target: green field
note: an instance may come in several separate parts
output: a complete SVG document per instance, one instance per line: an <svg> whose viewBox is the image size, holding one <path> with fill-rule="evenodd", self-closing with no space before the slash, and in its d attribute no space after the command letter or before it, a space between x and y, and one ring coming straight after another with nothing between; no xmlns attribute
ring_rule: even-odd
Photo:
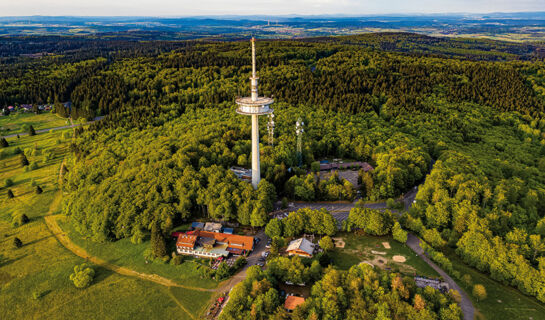
<svg viewBox="0 0 545 320"><path fill-rule="evenodd" d="M62 118L51 112L48 112L37 115L32 113L13 113L7 116L0 116L0 134L1 136L27 132L30 125L34 127L35 130L46 129L68 125L68 119Z"/></svg>
<svg viewBox="0 0 545 320"><path fill-rule="evenodd" d="M384 236L380 237L365 235L357 235L353 233L341 233L335 236L342 238L346 244L344 249L335 248L331 255L335 265L341 269L345 270L364 261L371 262L379 266L378 259L386 262L380 265L384 268L391 268L392 271L396 271L412 275L416 274L431 277L438 277L438 274L425 262L421 259L409 248L405 245L397 242L390 236ZM400 255L405 257L406 261L403 263L394 262L391 258L395 255ZM388 242L392 249L386 249L381 243ZM371 250L378 252L385 252L385 255L373 254Z"/></svg>
<svg viewBox="0 0 545 320"><path fill-rule="evenodd" d="M459 271L461 275L468 274L471 276L473 284L481 284L485 286L487 293L487 298L483 301L479 302L472 298L473 305L480 311L477 314L477 319L486 319L490 320L501 319L512 319L514 320L521 319L545 320L545 306L534 298L524 295L515 288L501 284L475 269L468 266L456 255L452 252L446 254L453 264L455 270ZM468 286L460 281L456 281L471 297L472 287Z"/></svg>
<svg viewBox="0 0 545 320"><path fill-rule="evenodd" d="M175 266L168 263L156 262L150 262L146 263L144 256L144 252L149 246L149 240L138 244L131 243L129 239L123 239L113 242L109 242L99 243L84 239L73 227L68 219L63 219L58 222L61 227L75 244L83 248L90 254L101 258L113 264L129 268L142 273L155 274L168 278L186 286L205 288L209 289L217 287L218 282L208 279L201 279L197 269L201 262L207 262L207 259L199 259L187 258L181 265ZM175 241L171 241L172 246Z"/></svg>
<svg viewBox="0 0 545 320"><path fill-rule="evenodd" d="M74 266L83 263L83 259L73 254L61 245L46 226L43 216L49 213L54 214L59 213L61 196L57 182L60 165L68 150L67 145L70 139L62 136L62 131L7 139L11 147L0 149L3 155L0 159L0 200L2 204L0 212L0 319L173 319L195 319L200 317L204 312L212 293L176 288L170 288L155 283L121 275L100 267L96 267L96 278L89 288L81 290L74 287L69 278ZM27 171L20 164L19 155L13 155L14 148L43 150L50 149L54 156L45 162L42 155L28 156L29 161L39 163L38 169ZM30 218L30 222L14 229L11 225L11 214L16 211L25 214ZM10 188L16 197L9 200L4 182L8 177L14 182ZM13 240L16 236L23 241L23 247L17 249L13 245ZM31 183L32 179L45 191L38 195Z"/></svg>

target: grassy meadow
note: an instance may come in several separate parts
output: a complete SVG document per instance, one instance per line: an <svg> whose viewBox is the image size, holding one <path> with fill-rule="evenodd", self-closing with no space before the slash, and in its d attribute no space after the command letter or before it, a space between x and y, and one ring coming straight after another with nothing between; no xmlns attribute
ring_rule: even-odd
<svg viewBox="0 0 545 320"><path fill-rule="evenodd" d="M27 132L30 125L32 125L35 130L46 129L68 125L68 119L62 118L51 112L46 112L37 115L33 113L13 113L7 116L0 116L0 134L1 136Z"/></svg>
<svg viewBox="0 0 545 320"><path fill-rule="evenodd" d="M390 236L380 236L358 235L352 232L350 233L343 232L335 236L343 239L345 243L345 249L335 248L331 255L334 264L341 269L347 270L352 266L360 263L364 260L382 268L389 268L393 271L401 272L410 275L416 274L431 277L438 277L438 274L426 263L421 259L407 246L396 241ZM392 261L393 255L400 255L406 258L406 261L402 263ZM384 242L388 242L391 248L387 249L381 244ZM372 250L376 252L382 252L386 253L385 255L373 254ZM379 259L385 262L384 265L378 262Z"/></svg>
<svg viewBox="0 0 545 320"><path fill-rule="evenodd" d="M68 219L61 219L59 224L63 230L75 244L83 248L90 254L101 258L113 264L124 267L143 273L156 274L175 281L185 286L193 287L197 287L209 289L217 287L218 282L210 279L201 279L197 269L201 262L206 262L208 259L194 259L187 256L181 265L175 266L168 263L158 262L150 262L146 263L144 256L144 251L150 247L149 240L145 241L140 244L135 244L131 243L130 239L123 239L113 242L99 243L84 239L74 228ZM173 251L174 240L170 239Z"/></svg>
<svg viewBox="0 0 545 320"><path fill-rule="evenodd" d="M170 288L151 282L117 274L107 269L95 266L96 276L91 286L85 289L77 289L69 279L75 265L86 262L62 246L47 227L43 218L47 214L59 214L62 195L59 191L58 178L62 161L68 150L70 129L17 138L9 138L10 147L0 150L0 319L150 319L154 318L173 319L198 319L205 312L206 304L211 298L212 292L193 291L181 288ZM11 224L12 216L15 212L28 215L30 222L14 229ZM20 154L15 154L16 148L26 153L30 163L37 163L38 167L30 171L21 165ZM15 237L19 238L24 245L20 248L16 248L13 243ZM15 197L10 200L7 196L7 189L11 189ZM37 195L35 184L43 188L43 193ZM7 188L5 184L8 178L13 184ZM50 123L45 127L54 127L56 123ZM29 122L35 121L29 118Z"/></svg>
<svg viewBox="0 0 545 320"><path fill-rule="evenodd" d="M458 270L463 275L467 274L471 276L472 284L482 284L485 288L487 292L487 298L482 301L478 301L472 297L472 286L466 284L461 281L456 281L470 296L475 307L479 312L475 314L478 320L486 319L488 320L501 319L524 320L522 319L545 320L545 306L534 298L525 295L513 287L506 286L492 279L488 276L471 267L466 265L459 257L450 251L447 255L453 264L455 270Z"/></svg>

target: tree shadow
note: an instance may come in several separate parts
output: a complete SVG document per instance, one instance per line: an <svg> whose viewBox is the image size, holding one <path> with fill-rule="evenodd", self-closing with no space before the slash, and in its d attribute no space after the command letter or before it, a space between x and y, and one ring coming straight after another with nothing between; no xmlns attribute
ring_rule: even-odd
<svg viewBox="0 0 545 320"><path fill-rule="evenodd" d="M36 243L40 242L49 238L54 237L54 235L52 234L47 236L46 236L39 239L36 239L24 244L25 246L32 245Z"/></svg>
<svg viewBox="0 0 545 320"><path fill-rule="evenodd" d="M22 259L23 259L29 255L27 254L23 254L13 259L5 260L0 260L0 267L3 267L9 265Z"/></svg>
<svg viewBox="0 0 545 320"><path fill-rule="evenodd" d="M113 275L115 272L111 270L101 266L94 265L93 267L95 270L95 276L93 280L93 284L97 284L105 280L109 277Z"/></svg>

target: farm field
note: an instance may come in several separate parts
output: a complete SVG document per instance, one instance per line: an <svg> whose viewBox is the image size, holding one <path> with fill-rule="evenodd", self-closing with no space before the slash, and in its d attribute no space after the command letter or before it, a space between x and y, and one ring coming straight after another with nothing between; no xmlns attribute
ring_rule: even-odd
<svg viewBox="0 0 545 320"><path fill-rule="evenodd" d="M11 147L0 149L0 201L2 205L0 212L0 319L36 319L40 318L55 319L143 319L158 318L197 319L204 313L205 305L210 299L212 292L202 292L179 288L166 287L155 283L117 274L107 269L95 266L96 276L91 286L85 289L77 289L69 279L75 265L85 262L85 260L73 254L61 245L46 226L43 217L48 214L55 214L59 212L62 198L57 181L61 163L68 149L67 145L70 140L65 130L54 132L8 139ZM17 148L23 151L27 150L29 163L39 163L36 169L28 171L20 165L20 155L13 153ZM11 226L11 217L14 212L27 215L31 222L15 228ZM22 248L15 248L13 243L15 236L23 242ZM43 193L36 194L32 181L43 189ZM16 197L8 199L7 194L8 187ZM9 187L4 185L8 178L14 183ZM187 297L200 297L192 302ZM52 153L46 159L45 153Z"/></svg>
<svg viewBox="0 0 545 320"><path fill-rule="evenodd" d="M67 119L62 118L51 112L36 115L33 113L14 113L7 116L0 116L0 136L26 132L31 124L35 130L45 129L63 126L69 124Z"/></svg>
<svg viewBox="0 0 545 320"><path fill-rule="evenodd" d="M386 268L406 274L411 275L415 274L430 277L438 277L437 273L422 260L409 248L405 245L397 242L390 236L381 236L383 237L364 235L358 235L354 233L339 233L334 237L342 238L345 243L344 249L339 248L335 248L331 254L334 264L341 269L348 270L351 266L356 265L364 261L372 263L375 267ZM406 261L402 263L393 261L394 255L399 255L405 257ZM382 242L388 242L391 248L387 249L383 246ZM373 254L371 251L379 252L384 254ZM381 264L379 260L384 261Z"/></svg>

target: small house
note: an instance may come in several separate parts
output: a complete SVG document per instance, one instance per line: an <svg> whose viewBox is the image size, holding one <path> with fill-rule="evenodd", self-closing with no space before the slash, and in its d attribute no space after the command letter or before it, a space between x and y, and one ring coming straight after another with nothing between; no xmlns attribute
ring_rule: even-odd
<svg viewBox="0 0 545 320"><path fill-rule="evenodd" d="M315 244L311 242L305 238L300 238L290 242L286 251L290 256L293 255L298 255L304 257L312 257L314 253L315 248Z"/></svg>
<svg viewBox="0 0 545 320"><path fill-rule="evenodd" d="M218 232L218 233L222 232L223 227L221 223L208 222L204 225L204 229L202 230L209 232Z"/></svg>
<svg viewBox="0 0 545 320"><path fill-rule="evenodd" d="M285 301L284 308L287 310L285 311L292 312L298 306L304 303L305 302L305 298L291 295L289 296L287 296Z"/></svg>

